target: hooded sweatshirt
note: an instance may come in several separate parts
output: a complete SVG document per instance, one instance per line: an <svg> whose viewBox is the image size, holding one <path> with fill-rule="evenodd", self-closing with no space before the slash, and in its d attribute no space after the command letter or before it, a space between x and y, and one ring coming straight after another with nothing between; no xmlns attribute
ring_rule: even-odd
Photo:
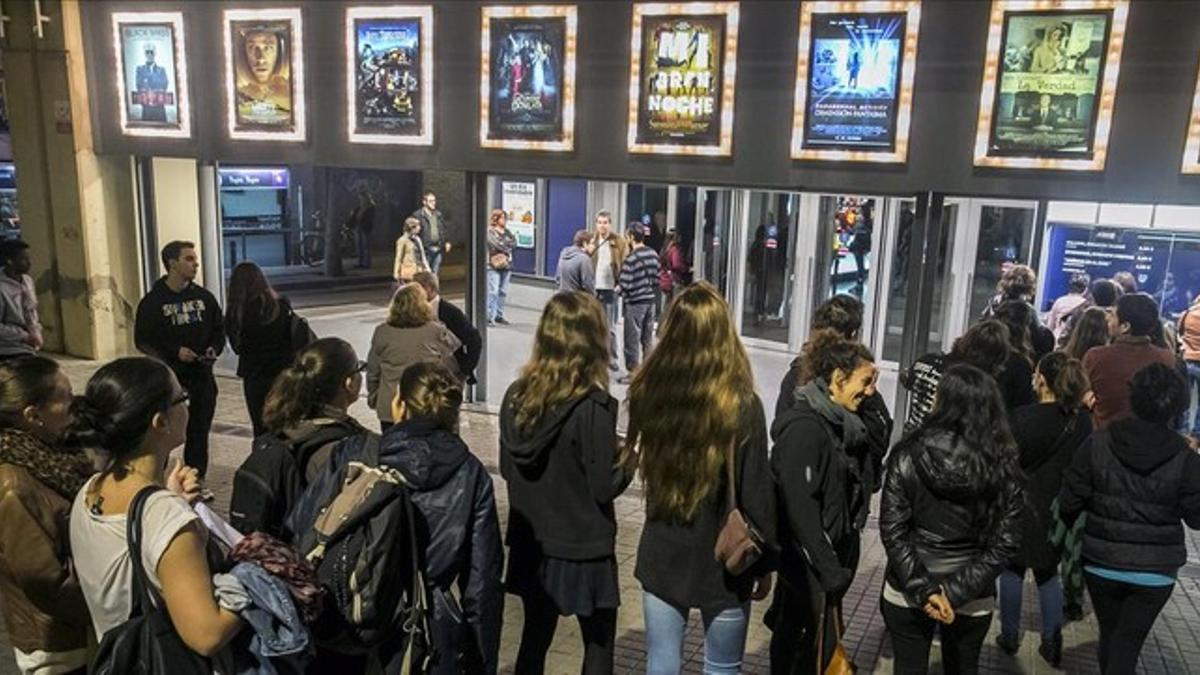
<svg viewBox="0 0 1200 675"><path fill-rule="evenodd" d="M36 350L28 341L31 336L41 340L41 328L38 313L38 304L31 276L23 274L19 281L0 270L0 356L7 356L33 354Z"/></svg>
<svg viewBox="0 0 1200 675"><path fill-rule="evenodd" d="M457 583L462 622L469 626L485 673L494 674L497 669L504 594L501 582L504 560L492 480L481 462L456 434L436 428L429 420L416 418L399 423L383 436L380 447L380 463L400 471L414 492L412 500L417 507L428 531L426 570L434 590L434 619L436 624L457 624L456 601L452 600L451 587ZM455 650L470 648L451 642L449 647ZM435 629L435 634L447 634Z"/></svg>
<svg viewBox="0 0 1200 675"><path fill-rule="evenodd" d="M557 269L558 291L583 291L594 295L595 289L594 277L595 272L590 256L582 249L573 245L567 247L561 252Z"/></svg>
<svg viewBox="0 0 1200 675"><path fill-rule="evenodd" d="M547 411L533 428L526 430L517 427L513 405L514 394L524 384L519 379L506 392L500 416L501 473L508 483L510 512L506 542L514 549L524 547L538 554L568 560L594 560L614 555L616 527L613 500L624 491L633 477L615 465L617 445L616 425L618 405L616 399L599 389Z"/></svg>
<svg viewBox="0 0 1200 675"><path fill-rule="evenodd" d="M1087 513L1082 552L1087 563L1114 570L1158 573L1172 576L1188 561L1181 519L1192 529L1200 528L1200 456L1191 450L1184 438L1167 427L1135 418L1127 418L1112 423L1106 431L1096 432L1078 452L1064 479L1060 500L1060 512L1065 522L1073 523L1081 513Z"/></svg>
<svg viewBox="0 0 1200 675"><path fill-rule="evenodd" d="M225 335L221 309L215 297L208 290L190 282L178 293L168 287L165 276L158 280L138 305L135 324L135 342L139 350L146 354L160 358L180 376L211 373L211 362L199 361L184 364L179 358L180 347L186 347L202 357L210 347L218 355L225 347Z"/></svg>

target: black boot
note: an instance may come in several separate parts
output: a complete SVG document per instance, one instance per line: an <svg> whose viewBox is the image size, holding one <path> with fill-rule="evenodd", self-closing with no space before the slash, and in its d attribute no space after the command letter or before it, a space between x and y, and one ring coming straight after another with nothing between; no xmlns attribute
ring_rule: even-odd
<svg viewBox="0 0 1200 675"><path fill-rule="evenodd" d="M1014 635L1010 636L1002 633L996 636L995 640L998 647L1007 654L1011 656L1016 654L1020 648L1020 635Z"/></svg>
<svg viewBox="0 0 1200 675"><path fill-rule="evenodd" d="M1038 651L1042 658L1051 666L1056 669L1060 669L1062 660L1062 638L1061 631L1054 634L1050 639L1043 638Z"/></svg>

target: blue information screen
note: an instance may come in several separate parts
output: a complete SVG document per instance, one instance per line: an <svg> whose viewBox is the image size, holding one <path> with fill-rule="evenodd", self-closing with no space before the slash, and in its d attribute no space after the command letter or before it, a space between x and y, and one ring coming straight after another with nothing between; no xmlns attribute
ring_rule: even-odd
<svg viewBox="0 0 1200 675"><path fill-rule="evenodd" d="M1042 311L1048 311L1054 300L1067 293L1070 277L1076 272L1086 272L1093 279L1110 278L1118 272L1127 271L1134 275L1140 290L1151 295L1159 302L1164 316L1174 316L1184 311L1200 291L1200 233L1188 233L1159 230L1050 223L1049 228L1047 266L1041 273L1043 286Z"/></svg>

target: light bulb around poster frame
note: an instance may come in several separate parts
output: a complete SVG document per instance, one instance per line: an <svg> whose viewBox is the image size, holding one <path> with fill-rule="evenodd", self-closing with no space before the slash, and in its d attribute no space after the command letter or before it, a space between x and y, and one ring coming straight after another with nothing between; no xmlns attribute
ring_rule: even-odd
<svg viewBox="0 0 1200 675"><path fill-rule="evenodd" d="M479 137L482 148L556 152L574 151L575 125L575 93L578 10L575 5L485 5L481 12L480 100ZM501 88L502 64L492 64L496 45L500 48L500 56L519 61L521 71L554 65L555 57L560 61L551 78L557 80L551 93L518 91L527 79L535 89L535 78L523 77L517 82L509 82L510 92ZM493 33L494 25L504 32L503 40L514 40L519 33L524 41L537 42L535 47L508 52ZM525 112L526 124L517 120L521 115L513 112L514 102L518 96L529 106L537 109Z"/></svg>
<svg viewBox="0 0 1200 675"><path fill-rule="evenodd" d="M684 2L680 3L634 3L632 19L627 145L629 152L645 154L728 157L732 154L739 16L739 2ZM724 39L714 52L723 60L719 68L713 70L721 76L720 88L715 92L721 105L715 134L705 129L704 135L714 136L713 142L689 142L685 132L679 133L679 140L664 139L650 140L645 137L654 124L648 119L642 125L644 112L648 118L650 111L641 111L641 100L644 60L643 56L645 23L658 17L701 17L722 15ZM690 74L693 83L697 74Z"/></svg>
<svg viewBox="0 0 1200 675"><path fill-rule="evenodd" d="M1083 171L1102 171L1105 166L1129 8L1129 0L993 0L980 100L974 158L974 165L981 167ZM1011 144L1017 149L1000 149L998 102L1007 72L1001 73L1001 64L1016 77L1042 73L1047 85L1038 89L1027 86L1011 95L1013 108L1004 123L1014 130L1025 124L1033 131L1025 134L1035 140L1039 133L1052 141L1057 128L1052 116L1071 116L1077 112L1080 90L1069 91L1071 84L1061 75L1072 75L1070 66L1050 69L1033 64L1057 59L1076 59L1075 69L1086 77L1086 53L1075 54L1064 53L1060 43L1065 39L1068 43L1064 50L1071 50L1074 41L1065 19L1079 20L1089 14L1108 14L1107 42L1103 50L1102 71L1095 76L1090 126L1084 128L1090 149L1079 150L1021 149L1019 141ZM1063 30L1042 28L1042 43L1030 50L1028 44L1022 49L1001 43L1015 38L1009 34L1017 21L1035 22L1040 15L1044 21L1062 17ZM1023 113L1017 109L1016 94L1038 93L1041 111ZM1065 88L1067 96L1076 96L1076 110L1064 107L1055 99ZM1013 65L1027 58L1032 62L1024 73L1025 64ZM1046 56L1036 54L1043 49Z"/></svg>
<svg viewBox="0 0 1200 675"><path fill-rule="evenodd" d="M798 43L791 154L792 159L807 160L891 163L903 163L907 161L921 10L921 0L873 0L869 1L834 1L806 2L801 5L800 29ZM813 94L810 90L814 65L811 56L814 40L814 15L820 17L830 15L847 15L864 19L877 16L881 19L893 14L892 22L904 25L904 34L899 37L899 72L887 72L895 92L884 105L891 108L889 124L892 142L872 147L872 143L863 138L849 139L829 139L818 142L809 136L806 125L811 123L809 108ZM878 39L874 43L876 52L886 40Z"/></svg>
<svg viewBox="0 0 1200 675"><path fill-rule="evenodd" d="M304 142L307 138L303 27L302 10L297 8L226 9L222 20L225 63L223 67L227 128L230 140L243 140ZM269 73L258 73L256 68L240 62L249 58L246 51L251 33L261 35L271 33L276 35L274 62ZM235 52L234 29L245 31L236 47L243 52ZM279 52L286 52L286 76L278 60L282 57ZM280 90L285 82L288 90L286 97ZM258 92L248 96L245 92L256 87Z"/></svg>
<svg viewBox="0 0 1200 675"><path fill-rule="evenodd" d="M351 143L391 145L433 145L434 132L433 104L434 100L433 48L434 38L433 7L429 5L403 5L381 6L350 6L345 12L345 39L347 135ZM375 119L376 130L369 130L365 116L360 120L359 77L362 64L358 43L358 22L379 21L378 30L386 30L389 22L400 23L413 20L418 26L416 51L420 60L418 70L420 79L415 88L420 98L415 132L404 130L402 123L387 124ZM396 130L384 129L388 126L396 126Z"/></svg>
<svg viewBox="0 0 1200 675"><path fill-rule="evenodd" d="M120 126L122 134L129 136L186 139L191 138L190 100L188 86L188 74L183 16L182 12L114 12L111 17L113 34L114 72L117 89ZM130 64L125 62L137 52L129 46L141 46L143 54L151 53L155 59L165 37L171 49L171 73L166 72L161 65L146 63L134 67L134 82L127 83ZM172 105L148 105L151 96L163 97L173 95ZM143 40L141 45L126 45L126 38ZM130 31L147 33L145 37L135 39ZM134 119L133 105L138 105L138 119ZM173 107L175 120L171 122L168 110ZM134 102L135 97L143 102Z"/></svg>

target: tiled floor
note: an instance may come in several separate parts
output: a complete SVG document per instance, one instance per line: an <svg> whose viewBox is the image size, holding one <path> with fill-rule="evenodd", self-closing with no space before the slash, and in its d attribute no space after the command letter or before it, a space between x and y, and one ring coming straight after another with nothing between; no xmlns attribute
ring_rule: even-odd
<svg viewBox="0 0 1200 675"><path fill-rule="evenodd" d="M860 570L846 600L846 647L862 673L892 673L890 647L877 606L884 572L884 554L873 522L866 531ZM1139 672L1169 674L1200 673L1200 587L1190 564L1145 646ZM640 491L636 483L616 503L619 528L617 547L623 603L618 620L617 673L637 673L645 671L645 649L639 585L632 575L643 517ZM219 402L213 440L210 482L222 510L227 508L233 472L249 449L249 432L238 380L221 377ZM1026 592L1024 645L1016 658L1007 657L992 644L997 621L984 649L980 670L984 673L1053 673L1036 654L1038 616L1035 591L1030 584ZM465 413L461 433L493 474L502 519L507 519L507 492L497 470L497 424L495 416L482 412ZM1082 622L1068 625L1064 635L1066 672L1098 673L1094 654L1098 630L1090 613ZM564 618L561 622L547 663L547 672L559 675L579 672L581 649L578 625ZM746 647L745 673L769 673L768 650L770 634L760 622L766 604L756 603ZM506 607L501 659L503 672L512 672L522 623L520 602L510 595ZM693 613L684 644L685 672L700 673L703 669L703 634L698 615ZM78 391L97 364L69 360L66 367ZM0 650L0 675L16 672L9 649ZM366 422L375 420L362 400L352 411ZM1200 562L1193 543L1193 563ZM941 672L935 664L931 672Z"/></svg>

